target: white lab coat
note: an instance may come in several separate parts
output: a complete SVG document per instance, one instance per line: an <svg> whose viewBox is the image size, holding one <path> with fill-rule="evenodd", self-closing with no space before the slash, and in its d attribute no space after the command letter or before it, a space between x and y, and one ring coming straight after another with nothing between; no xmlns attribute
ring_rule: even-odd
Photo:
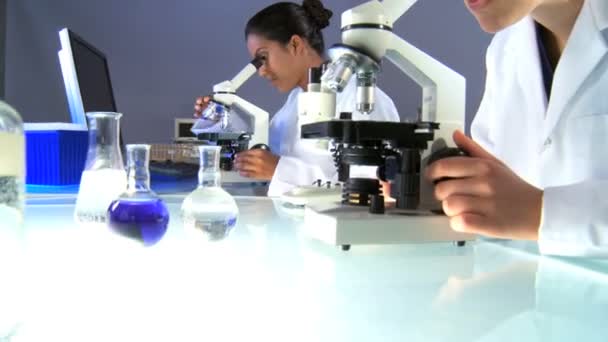
<svg viewBox="0 0 608 342"><path fill-rule="evenodd" d="M542 218L538 247L545 254L588 256L608 256L608 20L608 2L604 0L587 0L583 6L554 75L550 102L546 99L533 19L527 18L497 34L488 49L486 58L487 74L485 94L471 128L473 138L505 163L529 183L544 190Z"/></svg>
<svg viewBox="0 0 608 342"><path fill-rule="evenodd" d="M270 124L270 147L273 152L281 157L269 186L268 196L278 196L282 194L296 186L310 185L317 180L328 181L337 181L337 171L332 157L329 151L325 151L312 147L309 141L300 139L300 128L298 123L297 106L298 94L303 90L297 86L289 95L287 100L283 106L273 117ZM393 101L380 89L376 87L376 99L374 111L368 115L356 112L356 80L353 78L341 93L336 96L336 117L342 112L353 112L353 120L401 121Z"/></svg>

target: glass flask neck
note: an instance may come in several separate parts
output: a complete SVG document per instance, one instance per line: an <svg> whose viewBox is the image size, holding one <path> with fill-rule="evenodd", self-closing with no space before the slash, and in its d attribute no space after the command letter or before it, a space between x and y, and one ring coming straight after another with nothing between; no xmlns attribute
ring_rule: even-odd
<svg viewBox="0 0 608 342"><path fill-rule="evenodd" d="M23 124L22 120L20 116L15 109L0 99L0 132L12 133L17 134L23 134Z"/></svg>
<svg viewBox="0 0 608 342"><path fill-rule="evenodd" d="M87 114L89 130L89 144L85 169L87 170L109 169L123 169L124 166L119 144L120 119L123 114L108 112L92 112Z"/></svg>
<svg viewBox="0 0 608 342"><path fill-rule="evenodd" d="M221 146L199 146L200 166L198 174L199 183L199 187L221 187L221 175L219 166L220 164L220 154Z"/></svg>
<svg viewBox="0 0 608 342"><path fill-rule="evenodd" d="M150 160L150 145L140 144L136 145L126 145L127 161L127 193L144 192L152 192L150 185L149 160Z"/></svg>

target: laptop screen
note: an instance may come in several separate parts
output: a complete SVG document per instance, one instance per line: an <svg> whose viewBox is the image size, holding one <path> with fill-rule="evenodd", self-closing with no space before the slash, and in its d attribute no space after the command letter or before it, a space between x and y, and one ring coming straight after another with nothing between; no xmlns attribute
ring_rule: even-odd
<svg viewBox="0 0 608 342"><path fill-rule="evenodd" d="M74 123L86 124L85 112L104 111L117 112L108 65L105 54L88 42L67 28L59 32L62 48L59 53L59 57L73 124Z"/></svg>

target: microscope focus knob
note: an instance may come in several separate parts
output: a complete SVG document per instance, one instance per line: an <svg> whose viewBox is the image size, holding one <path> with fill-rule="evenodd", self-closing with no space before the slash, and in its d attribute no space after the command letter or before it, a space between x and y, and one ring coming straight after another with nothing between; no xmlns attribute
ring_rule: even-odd
<svg viewBox="0 0 608 342"><path fill-rule="evenodd" d="M445 158L454 157L468 157L469 155L464 150L457 148L447 148L447 147L434 152L429 156L426 166L427 167L437 161ZM440 182L448 179L448 177L445 177L434 181L434 185Z"/></svg>
<svg viewBox="0 0 608 342"><path fill-rule="evenodd" d="M249 149L259 149L269 151L271 151L270 147L266 144L257 144L253 146Z"/></svg>
<svg viewBox="0 0 608 342"><path fill-rule="evenodd" d="M339 115L339 119L342 120L352 120L352 112L341 112Z"/></svg>
<svg viewBox="0 0 608 342"><path fill-rule="evenodd" d="M375 195L371 195L370 198L370 203L369 212L372 214L384 214L385 212L384 196L379 194Z"/></svg>

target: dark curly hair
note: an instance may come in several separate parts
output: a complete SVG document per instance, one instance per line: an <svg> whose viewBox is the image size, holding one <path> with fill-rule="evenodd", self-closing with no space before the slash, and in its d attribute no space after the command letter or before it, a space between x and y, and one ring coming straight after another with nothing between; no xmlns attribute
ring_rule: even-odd
<svg viewBox="0 0 608 342"><path fill-rule="evenodd" d="M251 34L259 35L269 40L276 41L283 44L287 44L293 35L298 35L307 41L310 45L319 55L323 55L325 49L323 36L321 30L330 25L329 21L333 14L333 12L325 8L320 0L304 0L302 5L289 2L278 2L263 9L253 16L247 23L245 30L245 36L246 38Z"/></svg>

